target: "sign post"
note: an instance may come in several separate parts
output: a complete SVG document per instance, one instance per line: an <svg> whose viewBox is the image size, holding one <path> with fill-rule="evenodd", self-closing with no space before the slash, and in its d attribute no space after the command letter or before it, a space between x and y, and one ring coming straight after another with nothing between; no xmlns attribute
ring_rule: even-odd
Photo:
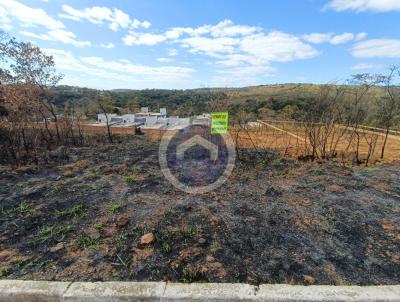
<svg viewBox="0 0 400 302"><path fill-rule="evenodd" d="M212 118L211 121L211 134L226 134L228 130L228 112L215 112L211 113Z"/></svg>

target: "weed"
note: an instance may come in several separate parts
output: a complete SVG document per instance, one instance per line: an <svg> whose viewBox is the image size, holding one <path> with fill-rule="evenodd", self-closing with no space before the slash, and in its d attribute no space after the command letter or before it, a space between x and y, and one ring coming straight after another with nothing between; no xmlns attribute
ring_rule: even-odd
<svg viewBox="0 0 400 302"><path fill-rule="evenodd" d="M139 166L135 164L135 165L132 166L132 172L135 173L139 173L141 170L140 166Z"/></svg>
<svg viewBox="0 0 400 302"><path fill-rule="evenodd" d="M124 207L124 205L113 203L109 203L107 206L108 210L112 212L114 214L115 214L121 211Z"/></svg>
<svg viewBox="0 0 400 302"><path fill-rule="evenodd" d="M125 245L127 238L127 234L124 230L123 232L118 233L114 238L113 240L118 250L122 249Z"/></svg>
<svg viewBox="0 0 400 302"><path fill-rule="evenodd" d="M118 266L122 266L126 268L128 268L129 265L131 261L128 257L126 259L124 256L124 258L117 254L117 262L113 262L112 264Z"/></svg>
<svg viewBox="0 0 400 302"><path fill-rule="evenodd" d="M1 211L0 212L2 216L4 216L6 221L10 221L13 220L14 216L14 210L12 209L7 209L9 210L5 209L2 205Z"/></svg>
<svg viewBox="0 0 400 302"><path fill-rule="evenodd" d="M78 236L75 240L75 242L79 248L84 249L94 246L100 243L100 238L92 238L89 236L83 233L79 235Z"/></svg>
<svg viewBox="0 0 400 302"><path fill-rule="evenodd" d="M327 233L331 234L335 233L338 220L334 212L333 211L327 210L328 211L324 211L322 218L323 218L320 224L320 228L326 232Z"/></svg>
<svg viewBox="0 0 400 302"><path fill-rule="evenodd" d="M157 278L160 273L159 269L155 266L153 265L149 265L148 268L150 272L150 279L153 280L157 279Z"/></svg>
<svg viewBox="0 0 400 302"><path fill-rule="evenodd" d="M20 269L22 272L26 272L27 270L32 268L36 268L40 269L46 266L47 262L42 260L39 258L34 258L36 259L32 259L19 263L18 265Z"/></svg>
<svg viewBox="0 0 400 302"><path fill-rule="evenodd" d="M124 177L124 181L128 184L130 184L134 183L137 179L138 178L134 175L128 175Z"/></svg>
<svg viewBox="0 0 400 302"><path fill-rule="evenodd" d="M132 227L132 231L135 232L140 233L144 233L143 228L141 225L137 224L136 224Z"/></svg>
<svg viewBox="0 0 400 302"><path fill-rule="evenodd" d="M57 213L57 216L62 217L67 216L76 217L81 215L85 210L82 204L79 204L67 210L63 211Z"/></svg>
<svg viewBox="0 0 400 302"><path fill-rule="evenodd" d="M25 201L22 201L19 206L16 208L16 212L17 212L22 215L26 217L34 214L35 213L35 209L31 208L29 204Z"/></svg>
<svg viewBox="0 0 400 302"><path fill-rule="evenodd" d="M206 279L203 273L195 266L191 264L189 264L183 268L182 273L182 277L181 281L187 283L189 283L199 281L205 281Z"/></svg>
<svg viewBox="0 0 400 302"><path fill-rule="evenodd" d="M34 242L39 243L43 243L52 240L59 242L63 241L68 233L69 233L73 230L73 226L72 225L64 226L66 225L61 225L59 226L45 226L40 229L39 230L38 234L34 241Z"/></svg>
<svg viewBox="0 0 400 302"><path fill-rule="evenodd" d="M14 219L16 215L20 215L24 217L28 217L35 214L36 210L30 207L30 206L27 201L22 201L17 207L10 209L6 209L3 207L1 208L0 213L4 216L6 221L10 221Z"/></svg>
<svg viewBox="0 0 400 302"><path fill-rule="evenodd" d="M99 223L96 223L94 226L95 229L99 231L103 229L104 228L106 224L103 222Z"/></svg>
<svg viewBox="0 0 400 302"><path fill-rule="evenodd" d="M9 267L2 267L0 271L0 277L6 277L10 275L11 275L12 271L13 270Z"/></svg>

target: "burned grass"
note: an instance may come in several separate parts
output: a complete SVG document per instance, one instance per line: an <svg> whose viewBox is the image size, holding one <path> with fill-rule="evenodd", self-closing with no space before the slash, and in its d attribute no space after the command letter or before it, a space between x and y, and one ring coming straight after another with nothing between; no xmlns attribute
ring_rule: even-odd
<svg viewBox="0 0 400 302"><path fill-rule="evenodd" d="M201 195L189 195L177 190L164 179L159 169L157 144L149 141L144 136L133 138L131 142L95 148L79 148L70 150L66 162L40 167L31 166L18 169L0 166L0 278L20 279L85 281L108 280L170 280L184 282L231 282L311 284L399 284L400 278L400 172L398 163L370 168L351 168L328 162L302 163L282 158L276 153L245 150L240 150L236 167L229 179L219 190Z"/></svg>

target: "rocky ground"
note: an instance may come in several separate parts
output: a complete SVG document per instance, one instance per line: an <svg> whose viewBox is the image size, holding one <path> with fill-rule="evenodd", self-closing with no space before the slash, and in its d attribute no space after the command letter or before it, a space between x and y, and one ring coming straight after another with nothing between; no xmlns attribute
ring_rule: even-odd
<svg viewBox="0 0 400 302"><path fill-rule="evenodd" d="M318 284L398 284L400 280L400 165L396 163L367 169L343 167L333 163L304 163L283 159L274 153L240 152L236 167L229 180L216 191L201 195L190 195L177 190L165 180L158 167L158 145L141 136L127 143L69 150L57 163L39 167L31 166L14 169L8 166L0 166L0 278L19 279L84 281L107 280L169 280L187 282L224 282Z"/></svg>

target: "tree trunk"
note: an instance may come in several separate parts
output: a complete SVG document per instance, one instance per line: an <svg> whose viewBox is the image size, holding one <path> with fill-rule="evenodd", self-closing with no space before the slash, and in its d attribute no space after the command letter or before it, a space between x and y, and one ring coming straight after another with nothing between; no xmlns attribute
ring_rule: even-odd
<svg viewBox="0 0 400 302"><path fill-rule="evenodd" d="M385 158L384 157L384 154L386 145L389 132L389 127L386 128L384 143L383 141L383 143L381 151L381 159Z"/></svg>

